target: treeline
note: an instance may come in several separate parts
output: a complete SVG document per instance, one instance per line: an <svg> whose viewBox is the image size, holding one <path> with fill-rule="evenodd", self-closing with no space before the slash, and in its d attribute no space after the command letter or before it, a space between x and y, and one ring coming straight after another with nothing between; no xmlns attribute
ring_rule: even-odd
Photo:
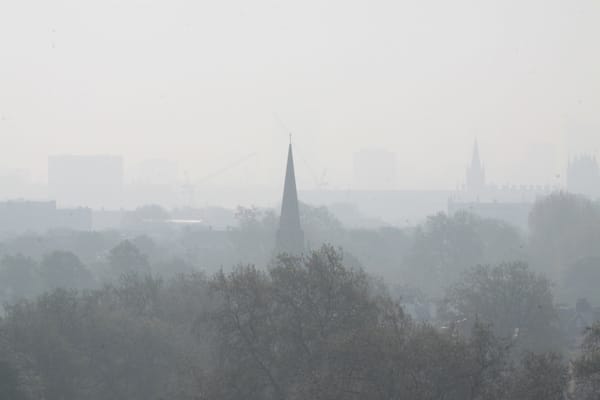
<svg viewBox="0 0 600 400"><path fill-rule="evenodd" d="M384 228L376 230L345 229L326 209L302 206L302 221L310 249L304 258L275 257L273 250L277 218L271 210L237 209L238 228L221 231L183 231L161 235L121 232L61 232L5 238L0 245L0 296L4 305L0 322L0 399L432 399L597 399L600 392L600 326L593 325L586 331L568 316L569 323L577 329L566 337L556 303L586 297L592 305L599 305L600 257L600 207L581 197L558 193L537 202L531 214L529 232L521 232L504 223L464 213L435 215L413 229ZM431 311L424 320L410 317L410 304L426 305ZM588 303L586 315L594 314Z"/></svg>
<svg viewBox="0 0 600 400"><path fill-rule="evenodd" d="M544 279L520 265L505 265L468 271L463 282L448 293L454 314L444 326L413 322L382 284L358 268L345 266L341 253L327 245L301 259L283 256L264 270L247 264L209 277L196 273L163 280L134 273L123 275L119 282L99 289L83 291L57 289L32 300L24 300L9 306L0 323L0 398L62 400L69 399L385 399L487 399L562 399L568 394L578 399L597 399L600 370L600 325L588 331L581 354L572 367L552 346L544 329L552 329L552 313L533 320L527 315L519 333L507 328L517 323L517 306L525 310L530 302L544 301L542 307L553 307ZM500 291L535 286L541 288L507 301L494 312L511 314L515 320L504 326L489 324L500 316L484 306L485 301L502 298ZM493 283L504 287L494 294L484 291Z"/></svg>
<svg viewBox="0 0 600 400"><path fill-rule="evenodd" d="M591 304L600 305L600 294L595 285L600 279L600 222L600 205L584 198L564 193L557 193L540 200L533 206L528 232L523 232L501 221L481 218L466 212L434 215L413 228L347 229L327 209L301 205L301 217L308 248L317 248L324 242L344 249L346 264L363 267L371 274L380 277L406 298L415 296L426 299L440 299L450 284L457 282L464 270L477 265L492 265L504 262L525 262L535 271L543 274L554 283L557 300L573 305L581 297L587 298ZM80 264L91 274L94 284L99 285L113 280L130 267L168 277L177 273L203 270L210 273L242 263L265 265L273 258L278 218L273 210L240 207L235 214L237 226L222 231L185 229L161 231L55 232L4 237L0 244L0 296L3 301L11 301L53 288L38 274L47 269L43 259L57 251L72 253L78 260L72 260L71 264ZM168 212L157 207L143 207L132 214L132 219L152 216L166 218ZM15 271L32 271L38 282L37 288L27 287L24 282L32 282L25 273L21 278ZM64 282L70 282L67 276L59 275ZM122 254L112 257L118 250Z"/></svg>
<svg viewBox="0 0 600 400"><path fill-rule="evenodd" d="M134 273L144 275L153 273L160 273L168 276L179 273L190 272L194 269L181 259L173 258L169 261L150 263L148 256L139 249L132 241L123 240L87 265L73 252L62 250L53 250L44 254L38 259L20 252L15 254L5 254L0 260L0 300L5 303L12 303L21 299L34 297L43 293L57 288L70 289L89 289L101 287L103 283L113 281L122 275ZM144 238L138 238L138 243ZM151 239L145 239L151 243Z"/></svg>
<svg viewBox="0 0 600 400"><path fill-rule="evenodd" d="M600 291L596 290L600 278L600 210L600 203L561 191L537 200L530 213L528 231L522 231L502 221L482 218L468 212L459 212L453 215L442 213L431 216L413 228L345 229L327 209L301 206L302 224L309 244L331 243L344 249L347 262L353 265L362 265L369 272L385 279L390 285L401 287L403 296L410 293L431 299L438 299L443 296L448 286L458 281L465 270L478 265L492 265L510 262L525 262L535 271L544 275L553 282L558 300L573 305L579 298L586 297L592 304L600 305ZM271 210L240 209L237 216L241 223L239 246L233 248L258 264L266 262L271 257L272 239L275 235L277 219Z"/></svg>

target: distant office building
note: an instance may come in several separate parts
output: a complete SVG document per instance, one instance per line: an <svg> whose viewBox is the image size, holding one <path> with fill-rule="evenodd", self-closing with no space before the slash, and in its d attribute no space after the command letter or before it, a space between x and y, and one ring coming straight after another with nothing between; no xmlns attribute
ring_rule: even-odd
<svg viewBox="0 0 600 400"><path fill-rule="evenodd" d="M572 193L584 195L594 199L600 198L600 169L595 157L588 155L581 155L569 161L567 169L567 190Z"/></svg>
<svg viewBox="0 0 600 400"><path fill-rule="evenodd" d="M65 155L48 157L48 183L50 196L56 200L60 206L84 206L93 208L118 209L122 207L123 199L123 159L118 156L97 155L91 156Z"/></svg>
<svg viewBox="0 0 600 400"><path fill-rule="evenodd" d="M390 151L374 149L364 149L354 154L353 164L355 188L362 190L392 190L396 188L397 182L397 165L396 154Z"/></svg>
<svg viewBox="0 0 600 400"><path fill-rule="evenodd" d="M19 201L8 201L0 202L0 232L7 233L42 232L57 229L65 229L83 231L89 231L92 227L92 210L87 208L57 209L55 201Z"/></svg>
<svg viewBox="0 0 600 400"><path fill-rule="evenodd" d="M475 141L473 149L472 157L471 162L466 171L466 189L471 192L480 192L485 190L486 185L485 174L485 170L482 162L480 158L479 151L478 143L479 142Z"/></svg>

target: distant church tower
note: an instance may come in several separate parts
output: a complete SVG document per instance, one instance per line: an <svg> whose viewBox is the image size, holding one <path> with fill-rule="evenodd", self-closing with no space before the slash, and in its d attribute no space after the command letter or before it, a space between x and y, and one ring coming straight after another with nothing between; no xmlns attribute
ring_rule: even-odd
<svg viewBox="0 0 600 400"><path fill-rule="evenodd" d="M293 159L292 146L290 142L288 152L288 156L280 220L276 241L276 253L286 253L292 255L300 255L304 249L304 235L300 224L299 209Z"/></svg>
<svg viewBox="0 0 600 400"><path fill-rule="evenodd" d="M477 140L475 140L472 158L471 163L466 172L466 189L469 191L479 192L485 189L485 172L483 164L480 158L478 144Z"/></svg>

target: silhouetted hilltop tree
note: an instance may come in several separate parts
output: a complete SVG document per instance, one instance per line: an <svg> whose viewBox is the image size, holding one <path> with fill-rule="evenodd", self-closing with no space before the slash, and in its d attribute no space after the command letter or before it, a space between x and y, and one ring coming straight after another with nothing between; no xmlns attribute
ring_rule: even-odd
<svg viewBox="0 0 600 400"><path fill-rule="evenodd" d="M28 389L25 399L69 400L82 399L147 400L249 399L432 400L503 400L543 398L554 400L564 381L564 362L553 355L511 356L510 339L497 337L487 324L477 321L462 335L460 329L442 329L412 321L381 285L358 267L349 267L339 251L328 245L301 258L281 257L266 270L243 265L226 274L222 272L207 280L202 274L179 275L169 280L155 279L148 275L126 274L117 282L99 289L81 292L61 289L8 306L0 324L0 389L18 400L22 389Z"/></svg>
<svg viewBox="0 0 600 400"><path fill-rule="evenodd" d="M178 280L166 285L157 280L127 276L119 284L86 294L60 289L29 302L24 301L9 307L2 323L2 330L12 350L29 358L41 382L44 395L35 399L59 400L92 399L173 399L192 400L199 394L197 371L205 366L202 350L193 330L196 315L201 312L206 302L200 294L206 292L202 280L191 276L183 286Z"/></svg>
<svg viewBox="0 0 600 400"><path fill-rule="evenodd" d="M265 272L252 266L241 266L229 274L220 273L212 281L212 288L220 303L206 317L212 332L214 369L204 377L204 398L211 399L396 399L509 399L513 374L506 341L497 339L483 324L476 324L468 338L456 335L453 331L442 332L430 326L416 324L404 315L401 308L361 270L345 267L339 252L326 246L302 258L280 257L276 265Z"/></svg>
<svg viewBox="0 0 600 400"><path fill-rule="evenodd" d="M263 265L267 263L269 259L272 255L275 244L275 237L279 219L272 209L260 209L256 207L244 208L246 207L238 207L234 216L238 222L239 230L228 232L233 245L237 263L244 261Z"/></svg>
<svg viewBox="0 0 600 400"><path fill-rule="evenodd" d="M562 192L550 195L536 202L529 217L530 235L530 247L532 264L537 269L543 271L553 279L560 280L566 268L575 263L580 259L593 256L600 258L600 210L590 200L584 197Z"/></svg>
<svg viewBox="0 0 600 400"><path fill-rule="evenodd" d="M6 335L4 331L0 330L0 399L15 400L38 400L44 398L43 392L40 381L26 355L16 353L11 347L6 339Z"/></svg>
<svg viewBox="0 0 600 400"><path fill-rule="evenodd" d="M519 350L542 351L560 349L562 344L557 311L555 308L550 283L546 278L531 271L525 263L516 262L494 266L478 266L471 268L462 274L462 280L450 287L446 294L441 308L442 316L450 322L459 322L466 329L478 320L490 325L497 337L510 339Z"/></svg>
<svg viewBox="0 0 600 400"><path fill-rule="evenodd" d="M561 289L561 296L571 304L575 304L578 299L585 298L595 305L600 305L600 292L599 288L600 282L600 256L581 257L571 265L564 271Z"/></svg>
<svg viewBox="0 0 600 400"><path fill-rule="evenodd" d="M161 261L160 261L152 265L153 274L163 277L168 278L179 275L184 274L182 275L189 274L196 272L196 267L181 257L174 257Z"/></svg>
<svg viewBox="0 0 600 400"><path fill-rule="evenodd" d="M140 250L128 240L125 240L120 243L109 252L108 259L109 264L114 278L124 274L148 274L150 271L150 267L146 256L140 252Z"/></svg>
<svg viewBox="0 0 600 400"><path fill-rule="evenodd" d="M273 233L276 231L278 224L278 217L273 209L262 209L255 206L249 207L244 207L238 206L235 213L235 218L239 226L242 231L253 232L263 231Z"/></svg>
<svg viewBox="0 0 600 400"><path fill-rule="evenodd" d="M341 263L340 255L331 248L326 247L304 259L282 257L272 269L263 272L252 266L240 267L228 275L221 273L211 282L215 292L222 300L221 307L207 315L213 326L217 367L208 383L210 398L236 399L246 398L251 399L318 398L328 392L341 394L343 390L354 390L363 393L374 390L373 383L362 382L360 387L350 387L341 370L345 368L353 368L350 358L352 347L366 341L369 329L387 322L378 316L377 298L371 295L372 286L363 271L346 269ZM389 312L392 319L401 318L401 312L390 304Z"/></svg>
<svg viewBox="0 0 600 400"><path fill-rule="evenodd" d="M299 205L300 220L302 228L304 232L307 245L315 249L319 248L325 243L334 243L339 246L345 231L341 222L325 207L316 207L300 202Z"/></svg>
<svg viewBox="0 0 600 400"><path fill-rule="evenodd" d="M1 254L0 259L5 256L12 256L21 254L34 260L40 260L46 255L54 251L66 251L74 254L86 265L91 268L100 260L115 246L122 240L122 234L115 231L96 231L92 232L78 231L68 231L49 231L44 234L27 234L5 238L0 247Z"/></svg>
<svg viewBox="0 0 600 400"><path fill-rule="evenodd" d="M528 352L523 355L519 365L512 373L513 379L507 384L511 385L510 396L510 400L564 400L569 377L568 368L564 360L560 355L551 352L547 353L537 354Z"/></svg>
<svg viewBox="0 0 600 400"><path fill-rule="evenodd" d="M347 260L349 255L355 258L368 272L384 279L391 285L394 284L407 283L402 281L406 276L402 267L402 261L413 244L413 238L411 232L405 230L392 227L383 227L381 228L372 230L364 229L348 229L337 235L334 242L340 245L345 251Z"/></svg>
<svg viewBox="0 0 600 400"><path fill-rule="evenodd" d="M55 251L44 256L40 264L39 271L43 284L46 290L52 290L58 288L75 288L84 289L93 287L95 283L92 275L76 255L70 252L62 251Z"/></svg>
<svg viewBox="0 0 600 400"><path fill-rule="evenodd" d="M163 251L167 249L163 249L157 244L156 240L145 234L142 234L129 239L130 243L145 257L150 261L157 260L161 258Z"/></svg>
<svg viewBox="0 0 600 400"><path fill-rule="evenodd" d="M576 387L575 390L576 399L587 400L596 400L600 398L600 322L596 322L594 325L586 329L584 339L581 346L581 353L574 363L574 371Z"/></svg>
<svg viewBox="0 0 600 400"><path fill-rule="evenodd" d="M412 285L418 287L430 295L439 295L442 289L458 279L460 273L466 269L482 263L495 263L522 259L525 254L523 240L516 229L500 221L481 218L467 212L460 212L450 216L442 213L429 217L423 225L417 227L414 234L414 243L404 260L406 279Z"/></svg>
<svg viewBox="0 0 600 400"><path fill-rule="evenodd" d="M18 400L26 398L21 391L18 372L14 366L4 359L0 358L0 398L5 399L16 399Z"/></svg>
<svg viewBox="0 0 600 400"><path fill-rule="evenodd" d="M3 301L13 302L20 299L38 295L42 290L42 284L38 272L38 264L31 258L19 254L11 256L11 255L4 256L0 262L0 291Z"/></svg>

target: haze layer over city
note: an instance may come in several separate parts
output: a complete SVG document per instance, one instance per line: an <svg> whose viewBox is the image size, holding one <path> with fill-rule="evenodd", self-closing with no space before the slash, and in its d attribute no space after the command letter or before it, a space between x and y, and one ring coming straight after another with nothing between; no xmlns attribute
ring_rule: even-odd
<svg viewBox="0 0 600 400"><path fill-rule="evenodd" d="M124 0L84 1L0 0L0 253L0 399L54 400L97 399L236 399L594 400L600 392L600 137L600 2L594 0L318 1L259 0L255 1Z"/></svg>

